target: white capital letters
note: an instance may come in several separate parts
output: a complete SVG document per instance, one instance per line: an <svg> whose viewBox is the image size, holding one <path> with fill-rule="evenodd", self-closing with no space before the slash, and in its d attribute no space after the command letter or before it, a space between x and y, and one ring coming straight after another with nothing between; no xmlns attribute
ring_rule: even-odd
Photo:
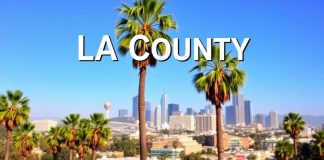
<svg viewBox="0 0 324 160"><path fill-rule="evenodd" d="M250 38L244 38L243 42L241 46L240 45L237 39L238 38L231 38L238 53L238 59L239 61L243 61L244 59L244 52L250 40Z"/></svg>
<svg viewBox="0 0 324 160"><path fill-rule="evenodd" d="M185 54L182 56L180 56L179 49L179 40L178 38L174 38L173 43L173 48L174 46L173 50L175 59L177 59L179 61L185 61L189 59L190 58L191 48L191 42L190 38L186 38L185 41Z"/></svg>
<svg viewBox="0 0 324 160"><path fill-rule="evenodd" d="M78 51L78 57L79 61L93 61L94 59L94 57L92 56L85 56L85 46L84 35L79 35L78 38L78 42L79 46Z"/></svg>
<svg viewBox="0 0 324 160"><path fill-rule="evenodd" d="M114 48L112 44L109 36L108 35L104 35L102 39L99 47L98 50L97 54L95 58L96 61L101 61L102 57L102 55L110 55L113 61L117 61L118 60L114 50ZM105 50L105 47L107 43L107 46L108 50Z"/></svg>
<svg viewBox="0 0 324 160"><path fill-rule="evenodd" d="M171 48L170 44L166 39L162 38L159 38L155 40L152 45L152 51L153 57L159 61L163 61L167 60L170 56L171 52ZM159 43L161 45L160 43L163 43L165 46L165 53L160 53L163 55L158 55L157 51Z"/></svg>
<svg viewBox="0 0 324 160"><path fill-rule="evenodd" d="M135 45L136 41L141 40L142 40L146 43L150 42L149 41L149 40L146 36L142 35L137 35L135 36L131 39L130 44L129 51L131 55L134 59L138 61L142 61L147 59L149 55L149 53L145 52L144 55L140 56L137 56L136 52L135 54Z"/></svg>
<svg viewBox="0 0 324 160"><path fill-rule="evenodd" d="M206 59L207 60L211 60L211 46L212 46L211 42L211 38L207 38L207 49L205 49L205 48L201 42L199 38L194 38L194 60L196 60L196 62L199 58L199 49Z"/></svg>
<svg viewBox="0 0 324 160"><path fill-rule="evenodd" d="M217 42L219 43L220 55L220 60L222 60L222 62L225 58L225 43L227 43L231 42L231 39L229 38L215 38L213 39L214 43Z"/></svg>

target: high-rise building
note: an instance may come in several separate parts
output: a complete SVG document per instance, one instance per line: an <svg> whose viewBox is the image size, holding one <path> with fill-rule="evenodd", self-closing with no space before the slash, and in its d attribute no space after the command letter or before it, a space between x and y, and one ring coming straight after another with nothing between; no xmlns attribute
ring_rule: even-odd
<svg viewBox="0 0 324 160"><path fill-rule="evenodd" d="M324 129L324 123L321 124L321 129Z"/></svg>
<svg viewBox="0 0 324 160"><path fill-rule="evenodd" d="M233 101L233 105L237 107L237 124L239 125L243 125L245 124L245 120L244 105L244 98L243 94L239 93L235 94L234 94L232 98Z"/></svg>
<svg viewBox="0 0 324 160"><path fill-rule="evenodd" d="M244 104L245 120L245 125L251 125L252 123L252 102L250 100L246 100L245 102L244 100Z"/></svg>
<svg viewBox="0 0 324 160"><path fill-rule="evenodd" d="M167 95L165 94L163 94L161 100L161 123L166 123L168 122L167 113L168 113L167 108L168 105L167 100Z"/></svg>
<svg viewBox="0 0 324 160"><path fill-rule="evenodd" d="M161 108L159 104L155 109L155 117L154 115L155 119L154 123L158 131L159 129L160 131L161 125Z"/></svg>
<svg viewBox="0 0 324 160"><path fill-rule="evenodd" d="M237 123L237 107L233 105L229 106L228 105L225 109L226 117L226 124L229 125L236 125Z"/></svg>
<svg viewBox="0 0 324 160"><path fill-rule="evenodd" d="M200 109L199 114L206 114L206 110L204 109Z"/></svg>
<svg viewBox="0 0 324 160"><path fill-rule="evenodd" d="M194 110L191 108L187 108L186 113L186 115L194 115Z"/></svg>
<svg viewBox="0 0 324 160"><path fill-rule="evenodd" d="M134 118L138 118L138 96L134 96L136 97L133 97L133 102L132 111L132 115Z"/></svg>
<svg viewBox="0 0 324 160"><path fill-rule="evenodd" d="M174 112L179 112L179 104L170 103L169 105L168 103L168 120L170 116L173 115Z"/></svg>
<svg viewBox="0 0 324 160"><path fill-rule="evenodd" d="M145 101L145 110L146 110L145 114L146 118L146 122L150 122L151 118L151 106L150 102Z"/></svg>
<svg viewBox="0 0 324 160"><path fill-rule="evenodd" d="M205 106L205 112L208 114L216 114L216 109L213 105L209 104Z"/></svg>
<svg viewBox="0 0 324 160"><path fill-rule="evenodd" d="M126 109L119 109L118 112L118 117L126 117L124 116L128 115L128 110Z"/></svg>
<svg viewBox="0 0 324 160"><path fill-rule="evenodd" d="M150 121L149 125L152 127L154 127L155 123L155 108L151 108L150 117Z"/></svg>
<svg viewBox="0 0 324 160"><path fill-rule="evenodd" d="M254 123L256 124L260 124L264 126L265 126L265 115L263 114L256 114L254 119Z"/></svg>
<svg viewBox="0 0 324 160"><path fill-rule="evenodd" d="M270 127L275 129L279 128L278 117L278 116L277 112L273 111L272 111L269 113Z"/></svg>
<svg viewBox="0 0 324 160"><path fill-rule="evenodd" d="M195 121L196 127L195 131L202 132L208 132L215 133L216 131L216 115L214 114L205 114L203 115L195 115Z"/></svg>
<svg viewBox="0 0 324 160"><path fill-rule="evenodd" d="M271 127L270 121L270 117L271 116L267 115L265 117L264 123L264 127L268 128Z"/></svg>
<svg viewBox="0 0 324 160"><path fill-rule="evenodd" d="M182 114L178 115L171 115L170 118L169 125L170 129L177 130L189 130L194 131L195 129L195 119L193 115L185 115Z"/></svg>

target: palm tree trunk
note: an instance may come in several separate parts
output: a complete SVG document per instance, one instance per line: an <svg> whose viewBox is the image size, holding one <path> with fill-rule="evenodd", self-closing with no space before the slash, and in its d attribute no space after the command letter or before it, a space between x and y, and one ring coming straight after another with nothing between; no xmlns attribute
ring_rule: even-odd
<svg viewBox="0 0 324 160"><path fill-rule="evenodd" d="M73 160L74 159L73 154L74 150L73 152L73 149L70 149L70 151L69 160Z"/></svg>
<svg viewBox="0 0 324 160"><path fill-rule="evenodd" d="M216 105L216 122L217 138L217 146L218 156L218 160L223 160L224 155L223 144L223 139L222 122L222 110L221 105Z"/></svg>
<svg viewBox="0 0 324 160"><path fill-rule="evenodd" d="M140 70L139 90L138 93L138 103L139 119L139 123L140 141L140 159L142 160L146 160L147 155L146 138L146 134L145 115L145 87L146 71L146 67L141 67Z"/></svg>
<svg viewBox="0 0 324 160"><path fill-rule="evenodd" d="M296 138L293 138L294 152L294 159L297 160L298 159L297 154L297 145Z"/></svg>
<svg viewBox="0 0 324 160"><path fill-rule="evenodd" d="M3 160L9 160L10 146L10 144L12 140L12 130L7 130L7 134L5 148L5 159Z"/></svg>
<svg viewBox="0 0 324 160"><path fill-rule="evenodd" d="M94 149L92 149L92 160L96 160L96 150Z"/></svg>
<svg viewBox="0 0 324 160"><path fill-rule="evenodd" d="M53 153L53 160L58 160L58 153Z"/></svg>

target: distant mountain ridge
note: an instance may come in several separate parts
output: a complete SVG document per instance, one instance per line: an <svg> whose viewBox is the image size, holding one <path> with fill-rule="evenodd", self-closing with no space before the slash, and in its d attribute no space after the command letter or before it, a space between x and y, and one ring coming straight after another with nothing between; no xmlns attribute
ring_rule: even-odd
<svg viewBox="0 0 324 160"><path fill-rule="evenodd" d="M63 118L53 117L30 117L30 119L31 121L36 120L48 120L61 121L62 119Z"/></svg>
<svg viewBox="0 0 324 160"><path fill-rule="evenodd" d="M314 116L316 115L302 115L302 116L304 119L306 123L309 127L312 127L321 128L321 125L324 124L324 115ZM281 123L283 119L283 118L286 114L282 115L278 115L279 123Z"/></svg>

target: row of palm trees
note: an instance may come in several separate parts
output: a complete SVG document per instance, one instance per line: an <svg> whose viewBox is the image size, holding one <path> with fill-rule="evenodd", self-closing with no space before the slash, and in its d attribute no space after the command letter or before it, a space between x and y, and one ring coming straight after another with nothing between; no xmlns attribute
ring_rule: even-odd
<svg viewBox="0 0 324 160"><path fill-rule="evenodd" d="M282 160L288 160L294 158L292 157L303 159L317 159L324 160L324 130L320 130L313 134L313 140L307 146L306 155L304 152L304 155L300 154L301 155L296 157L294 148L294 144L291 144L288 139L284 139L280 141L277 142L275 149L275 155L277 159ZM301 148L298 150L302 151L303 148L302 147L298 147Z"/></svg>
<svg viewBox="0 0 324 160"><path fill-rule="evenodd" d="M52 128L45 136L46 141L49 146L49 150L53 155L54 160L58 160L58 154L63 146L66 145L70 151L70 160L73 160L76 152L81 160L83 159L88 155L90 150L92 151L92 159L96 160L96 152L101 144L108 141L108 139L111 135L111 130L108 126L108 121L102 113L93 113L89 119L81 118L79 114L71 114L64 118L62 121L65 125ZM2 126L6 128L7 135L6 138L4 159L9 160L11 142L20 152L21 156L25 159L29 156L33 148L38 146L40 135L34 131L35 126L28 121L30 112L30 108L28 104L29 100L28 98L24 97L22 92L18 90L14 91L7 91L7 95L0 95L0 121Z"/></svg>
<svg viewBox="0 0 324 160"><path fill-rule="evenodd" d="M283 128L293 141L293 145L291 145L287 138L277 143L275 153L278 158L283 160L287 160L294 157L296 159L298 159L298 138L300 137L300 133L304 130L305 126L305 122L300 114L296 113L287 113L289 114L284 117L282 124ZM324 159L324 130L320 130L313 134L313 140L311 141L312 147L315 150L311 151L314 152L317 150L321 159Z"/></svg>
<svg viewBox="0 0 324 160"><path fill-rule="evenodd" d="M16 128L14 136L15 144L20 150L22 156L26 158L26 155L30 152L34 142L37 141L38 135L33 133L34 126L29 123L28 124L29 112L30 114L29 100L27 97L23 97L23 93L19 90L15 91L7 91L7 95L0 95L0 121L3 127L5 127L7 133L5 147L5 151L4 160L9 160L10 149L10 145L13 139L13 132Z"/></svg>
<svg viewBox="0 0 324 160"><path fill-rule="evenodd" d="M223 133L222 128L222 105L231 98L231 94L235 94L238 92L239 88L244 86L245 78L245 73L238 68L238 59L232 57L227 53L224 61L220 61L219 47L213 45L212 52L212 61L207 61L202 55L199 59L198 63L191 71L195 71L199 72L194 76L193 81L194 85L198 92L204 92L207 100L211 102L216 108L217 139L218 159L222 160L224 153L222 137ZM135 0L132 5L123 4L118 10L123 16L116 24L116 35L119 40L119 51L123 56L126 55L129 50L129 45L132 38L136 35L144 35L150 39L150 42L146 43L138 41L135 46L136 55L141 56L146 52L151 53L152 43L156 38L164 38L171 42L170 36L166 33L171 29L176 29L177 25L171 14L163 14L165 3L163 0ZM147 154L146 139L145 116L145 91L146 69L148 66L155 67L158 61L150 54L149 58L143 61L137 61L133 59L132 63L134 68L139 70L138 104L139 117L140 145L140 156L141 160L146 160ZM158 50L159 54L163 55L165 50L165 45L158 45Z"/></svg>
<svg viewBox="0 0 324 160"><path fill-rule="evenodd" d="M96 153L99 148L101 144L106 143L111 136L111 128L107 127L108 123L108 119L105 119L104 115L100 113L95 113L90 115L90 119L81 119L79 114L70 114L61 121L64 123L64 126L53 127L46 135L45 139L53 156L53 160L57 160L59 153L61 149L65 144L69 149L69 159L73 160L76 152L78 155L79 159L85 159L91 150L92 152L91 156L93 160L97 159L96 158Z"/></svg>

